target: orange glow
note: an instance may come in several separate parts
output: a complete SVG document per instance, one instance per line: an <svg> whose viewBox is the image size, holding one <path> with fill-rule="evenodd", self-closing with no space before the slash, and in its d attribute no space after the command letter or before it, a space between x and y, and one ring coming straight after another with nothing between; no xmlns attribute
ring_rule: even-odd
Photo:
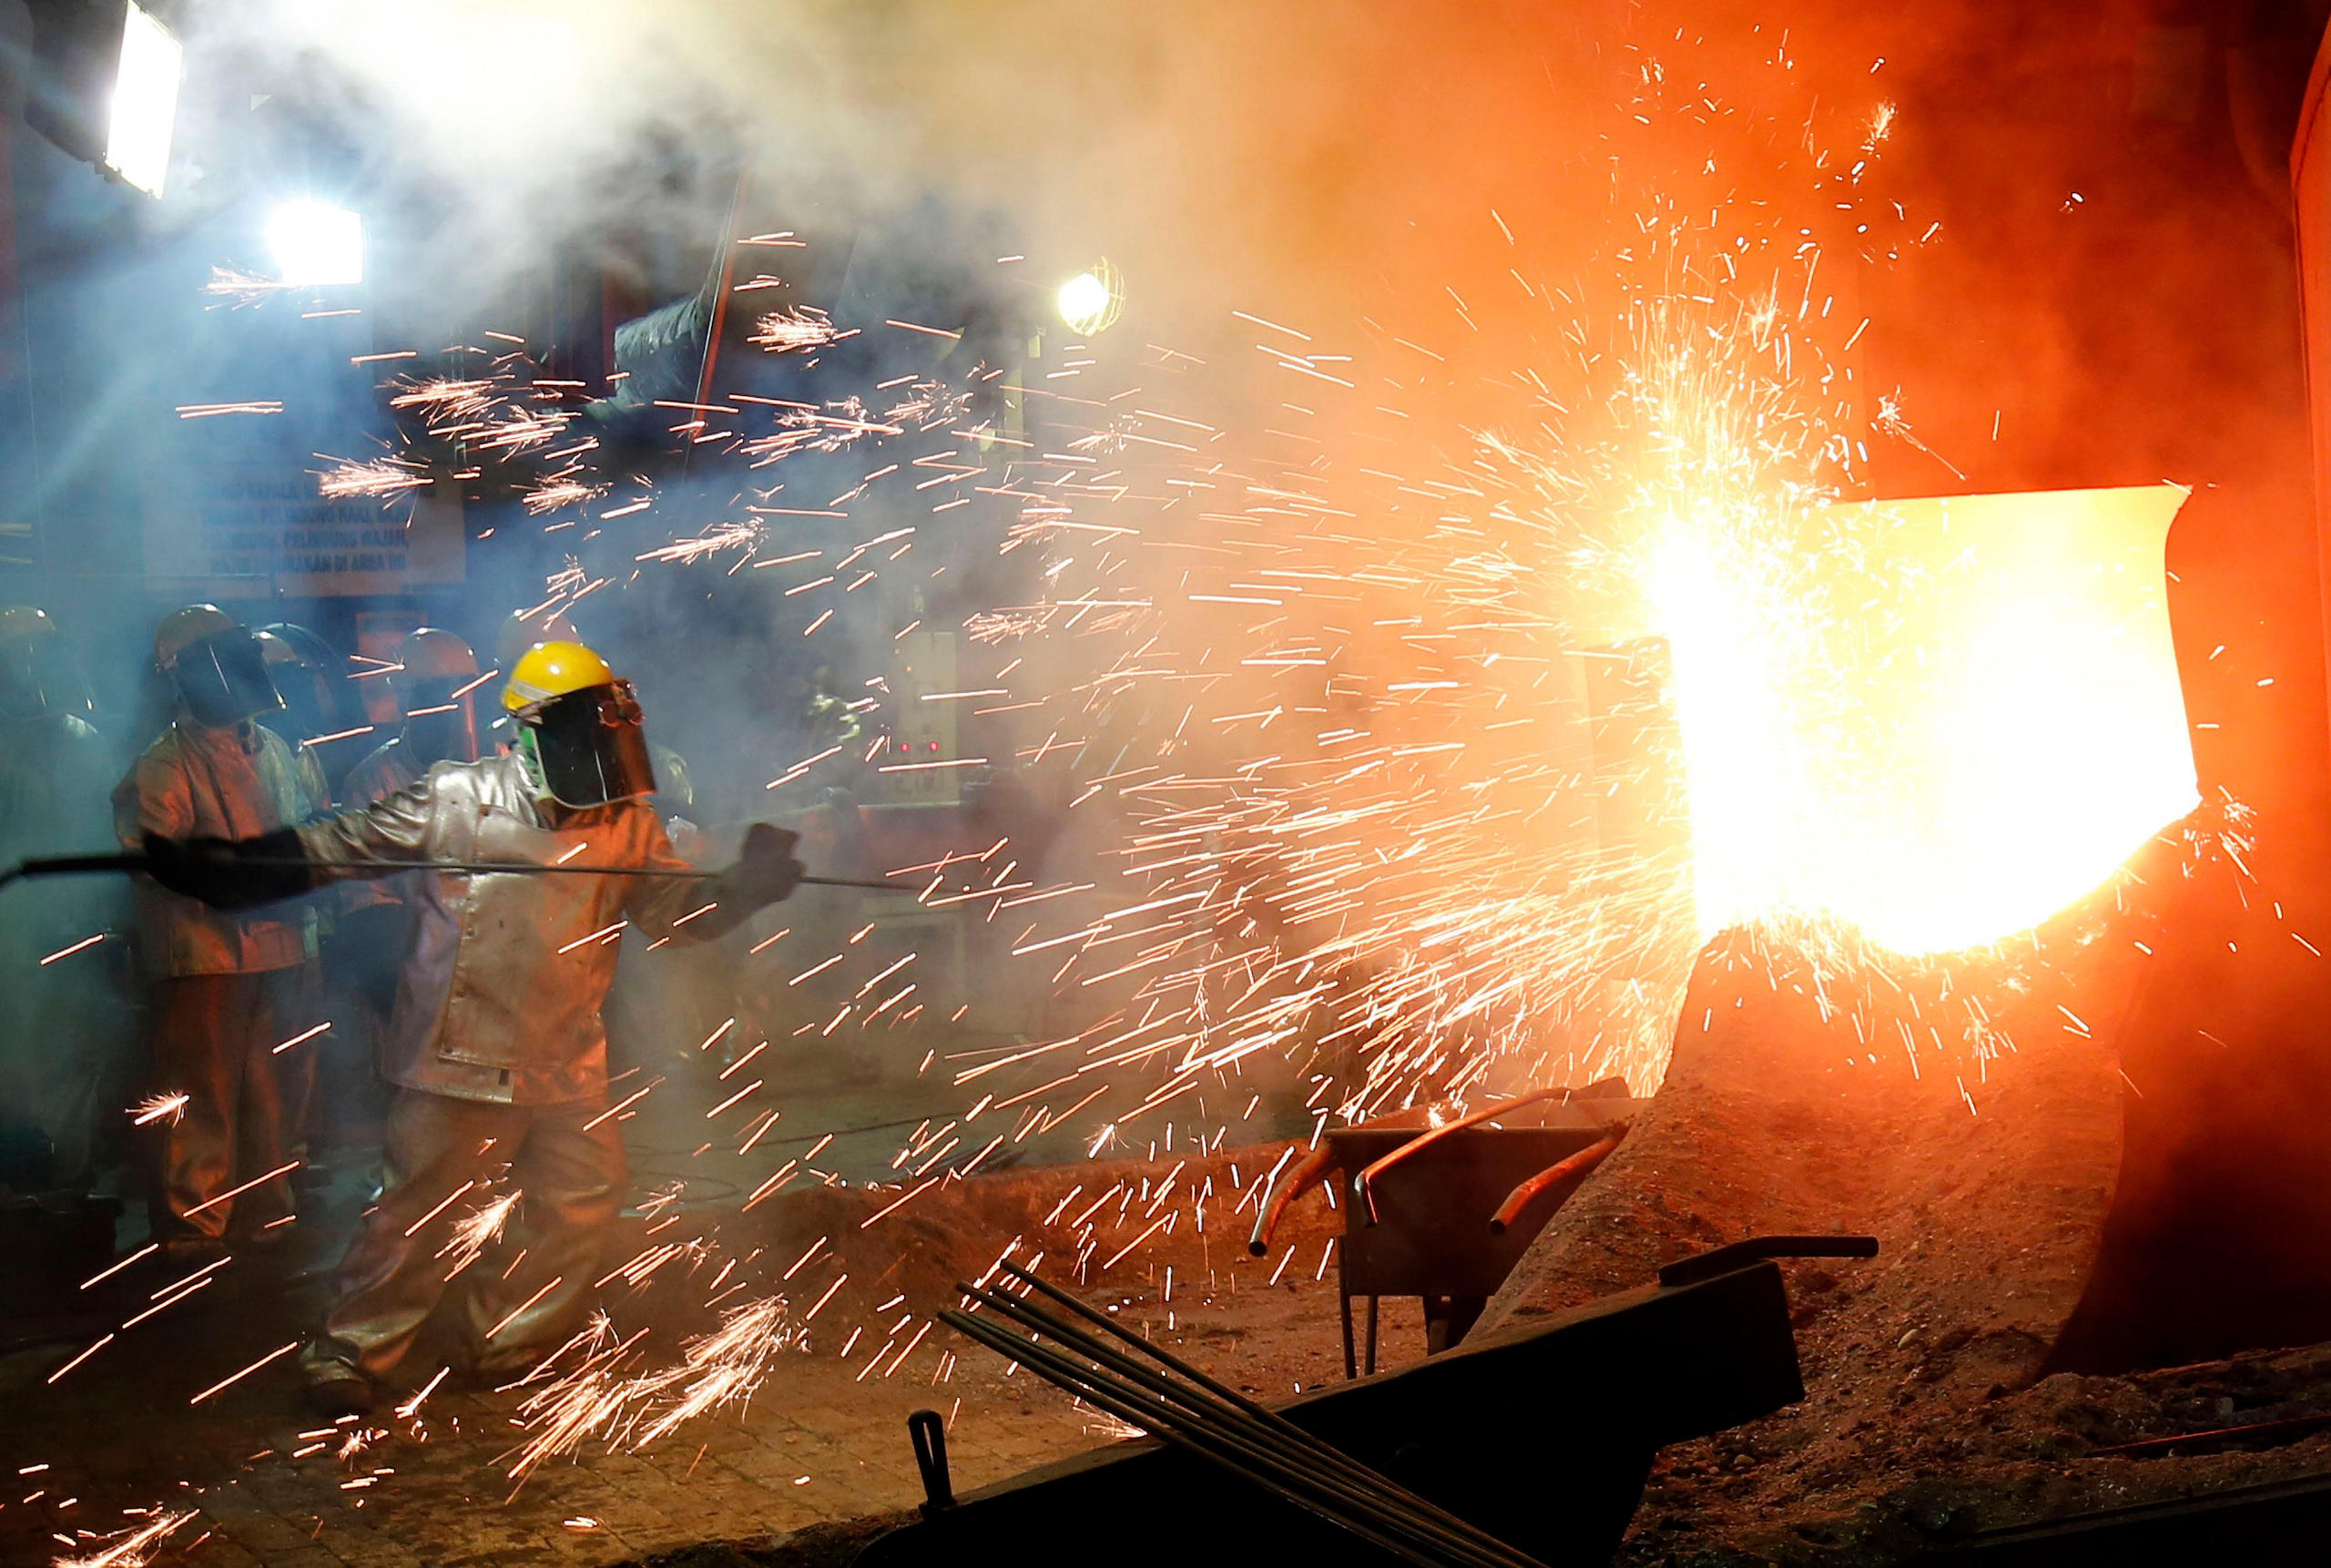
<svg viewBox="0 0 2331 1568"><path fill-rule="evenodd" d="M2095 887L2148 836L2196 804L2196 781L2164 605L2163 543L2186 491L2161 486L1837 504L1808 510L1793 550L1725 548L1740 533L1674 518L1654 552L1646 582L1651 630L1670 640L1693 839L1696 901L1704 933L1752 919L1808 915L1840 920L1895 952L1924 954L1980 945L2032 926Z"/></svg>

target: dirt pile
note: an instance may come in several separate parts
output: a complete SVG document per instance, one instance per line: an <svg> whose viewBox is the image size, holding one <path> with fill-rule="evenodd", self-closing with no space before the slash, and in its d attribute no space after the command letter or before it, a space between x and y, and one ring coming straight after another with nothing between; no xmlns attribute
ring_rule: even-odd
<svg viewBox="0 0 2331 1568"><path fill-rule="evenodd" d="M957 1304L956 1281L983 1278L1002 1256L1085 1289L1155 1294L1188 1305L1209 1291L1251 1288L1275 1270L1247 1257L1245 1243L1266 1174L1301 1156L1300 1145L1266 1145L1186 1157L1114 1161L861 1186L804 1184L742 1209L718 1207L636 1217L610 1257L651 1263L665 1251L678 1251L633 1288L613 1274L601 1299L625 1333L653 1323L660 1344L711 1328L718 1311L774 1293L784 1295L797 1319L817 1312L807 1349L830 1355L852 1343L852 1329L905 1343L939 1308ZM1284 1260L1308 1278L1321 1268L1340 1217L1322 1202L1298 1203L1280 1227L1277 1253L1293 1246L1301 1256Z"/></svg>
<svg viewBox="0 0 2331 1568"><path fill-rule="evenodd" d="M1874 1262L1790 1265L1790 1288L1807 1394L1803 1403L1737 1431L1668 1451L1636 1522L1629 1553L1642 1562L1826 1554L1890 1533L1890 1522L1922 1507L1920 1488L1965 1457L1960 1450L2035 1383L2094 1266L2120 1153L2120 1096L2116 1058L2099 1041L2065 1028L1980 1066L1930 1044L1913 1070L1905 1040L1929 1041L1924 1031L1874 1030L1817 1004L1817 968L1740 933L1712 945L1695 972L1666 1083L1625 1144L1549 1227L1491 1308L1491 1322L1512 1322L1647 1282L1662 1263L1754 1234L1867 1232L1880 1238Z"/></svg>

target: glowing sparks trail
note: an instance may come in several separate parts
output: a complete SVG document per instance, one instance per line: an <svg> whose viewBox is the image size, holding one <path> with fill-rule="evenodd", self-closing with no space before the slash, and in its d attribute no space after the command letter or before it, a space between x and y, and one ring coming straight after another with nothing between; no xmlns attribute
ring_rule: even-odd
<svg viewBox="0 0 2331 1568"><path fill-rule="evenodd" d="M270 1363L289 1355L299 1349L300 1341L294 1339L269 1352L257 1360L200 1391L189 1400L189 1404L199 1404Z"/></svg>
<svg viewBox="0 0 2331 1568"><path fill-rule="evenodd" d="M181 1092L153 1095L138 1103L129 1113L135 1125L148 1125L162 1120L176 1124L181 1118L191 1096Z"/></svg>
<svg viewBox="0 0 2331 1568"><path fill-rule="evenodd" d="M758 524L748 521L715 525L692 537L677 540L639 554L635 560L684 563L704 559L721 551L733 549L748 550L758 545L764 534Z"/></svg>
<svg viewBox="0 0 2331 1568"><path fill-rule="evenodd" d="M517 1207L523 1195L515 1189L489 1199L453 1222L448 1240L436 1256L453 1260L445 1277L449 1280L473 1264L488 1246L500 1237L512 1212Z"/></svg>
<svg viewBox="0 0 2331 1568"><path fill-rule="evenodd" d="M427 486L433 483L430 476L398 460L384 458L361 462L339 461L318 475L318 493L326 499L362 498L391 499Z"/></svg>
<svg viewBox="0 0 2331 1568"><path fill-rule="evenodd" d="M646 1331L621 1339L605 1316L597 1317L534 1375L550 1379L520 1407L533 1436L508 1458L511 1478L520 1481L545 1460L572 1451L589 1440L636 1448L652 1443L699 1415L740 1405L761 1386L779 1354L799 1344L799 1333L781 1296L772 1296L728 1311L717 1330L685 1342L680 1361L664 1368L630 1371Z"/></svg>
<svg viewBox="0 0 2331 1568"><path fill-rule="evenodd" d="M98 1553L85 1556L60 1556L53 1559L53 1568L143 1568L152 1561L152 1553L161 1543L196 1517L196 1510L166 1511L158 1507L148 1523L134 1530Z"/></svg>
<svg viewBox="0 0 2331 1568"><path fill-rule="evenodd" d="M837 327L827 313L814 307L800 307L762 314L748 340L757 346L776 353L797 352L824 347L851 334Z"/></svg>

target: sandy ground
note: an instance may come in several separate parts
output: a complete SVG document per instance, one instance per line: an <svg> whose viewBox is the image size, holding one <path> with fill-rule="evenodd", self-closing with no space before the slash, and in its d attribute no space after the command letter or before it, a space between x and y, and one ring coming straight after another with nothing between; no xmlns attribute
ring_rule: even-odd
<svg viewBox="0 0 2331 1568"><path fill-rule="evenodd" d="M48 1380L103 1329L134 1314L169 1278L142 1265L98 1287L88 1319L0 1358L0 1390L15 1413L0 1441L0 1460L20 1484L0 1501L0 1563L30 1564L95 1555L160 1511L188 1512L156 1560L200 1567L624 1563L708 1542L765 1543L811 1525L884 1514L920 1499L904 1417L924 1406L946 1415L958 1487L982 1485L1116 1436L1087 1410L982 1352L928 1331L928 1312L953 1302L952 1280L982 1270L1014 1237L1060 1260L1092 1243L1084 1295L1264 1397L1327 1380L1341 1369L1332 1269L1321 1270L1333 1217L1316 1199L1298 1209L1271 1259L1250 1259L1226 1204L1209 1199L1208 1235L1196 1229L1196 1195L1255 1178L1279 1152L1269 1146L1196 1161L1079 1166L946 1182L862 1232L859 1224L904 1190L811 1187L741 1212L732 1204L633 1217L625 1236L635 1257L677 1237L710 1237L710 1257L754 1257L743 1272L780 1272L821 1237L833 1238L784 1288L798 1313L844 1272L852 1275L747 1403L697 1418L643 1450L588 1440L513 1485L509 1457L524 1439L520 1392L441 1383L413 1412L329 1429L300 1413L290 1372L279 1361L197 1404L203 1389L296 1339L322 1303L326 1271L361 1195L341 1190L280 1254L236 1260L199 1296L131 1328L52 1384ZM644 1328L665 1362L712 1319L695 1301L711 1262L604 1297L619 1329ZM1413 1303L1388 1313L1385 1346L1394 1362L1421 1353L1422 1329ZM1111 1194L1082 1226L1075 1215Z"/></svg>
<svg viewBox="0 0 2331 1568"><path fill-rule="evenodd" d="M2119 1164L2121 1083L2108 1030L2020 1031L2024 1045L1982 1066L1936 1050L1911 1074L1898 1042L1884 1054L1811 1003L1811 971L1740 940L1711 949L1695 974L1668 1081L1627 1142L1552 1224L1491 1308L1490 1321L1513 1323L1640 1281L1664 1262L1753 1234L1864 1232L1879 1238L1878 1258L1786 1265L1807 1400L1771 1417L1662 1452L1619 1560L1627 1564L1897 1563L1989 1530L2326 1470L2331 1441L2309 1434L2269 1452L2137 1459L2096 1455L2119 1442L2331 1410L2331 1350L2301 1349L2123 1378L2051 1373L2050 1358L2094 1267ZM2054 993L2106 1020L2127 990L2125 974L2094 973L2082 998Z"/></svg>

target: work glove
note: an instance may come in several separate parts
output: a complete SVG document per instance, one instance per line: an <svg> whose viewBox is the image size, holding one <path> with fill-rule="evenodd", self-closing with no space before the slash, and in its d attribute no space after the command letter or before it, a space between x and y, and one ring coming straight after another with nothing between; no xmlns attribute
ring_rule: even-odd
<svg viewBox="0 0 2331 1568"><path fill-rule="evenodd" d="M793 856L799 835L760 821L747 828L736 862L713 880L709 894L726 906L735 900L747 914L784 899L798 886L806 868Z"/></svg>
<svg viewBox="0 0 2331 1568"><path fill-rule="evenodd" d="M238 910L266 904L310 891L314 885L313 873L296 830L285 829L243 840L209 838L174 840L148 832L143 840L147 873L164 888L218 908Z"/></svg>
<svg viewBox="0 0 2331 1568"><path fill-rule="evenodd" d="M684 928L698 941L712 941L743 924L755 911L790 894L800 881L805 869L792 855L799 836L763 822L748 827L736 862L704 883L702 897L718 908Z"/></svg>

